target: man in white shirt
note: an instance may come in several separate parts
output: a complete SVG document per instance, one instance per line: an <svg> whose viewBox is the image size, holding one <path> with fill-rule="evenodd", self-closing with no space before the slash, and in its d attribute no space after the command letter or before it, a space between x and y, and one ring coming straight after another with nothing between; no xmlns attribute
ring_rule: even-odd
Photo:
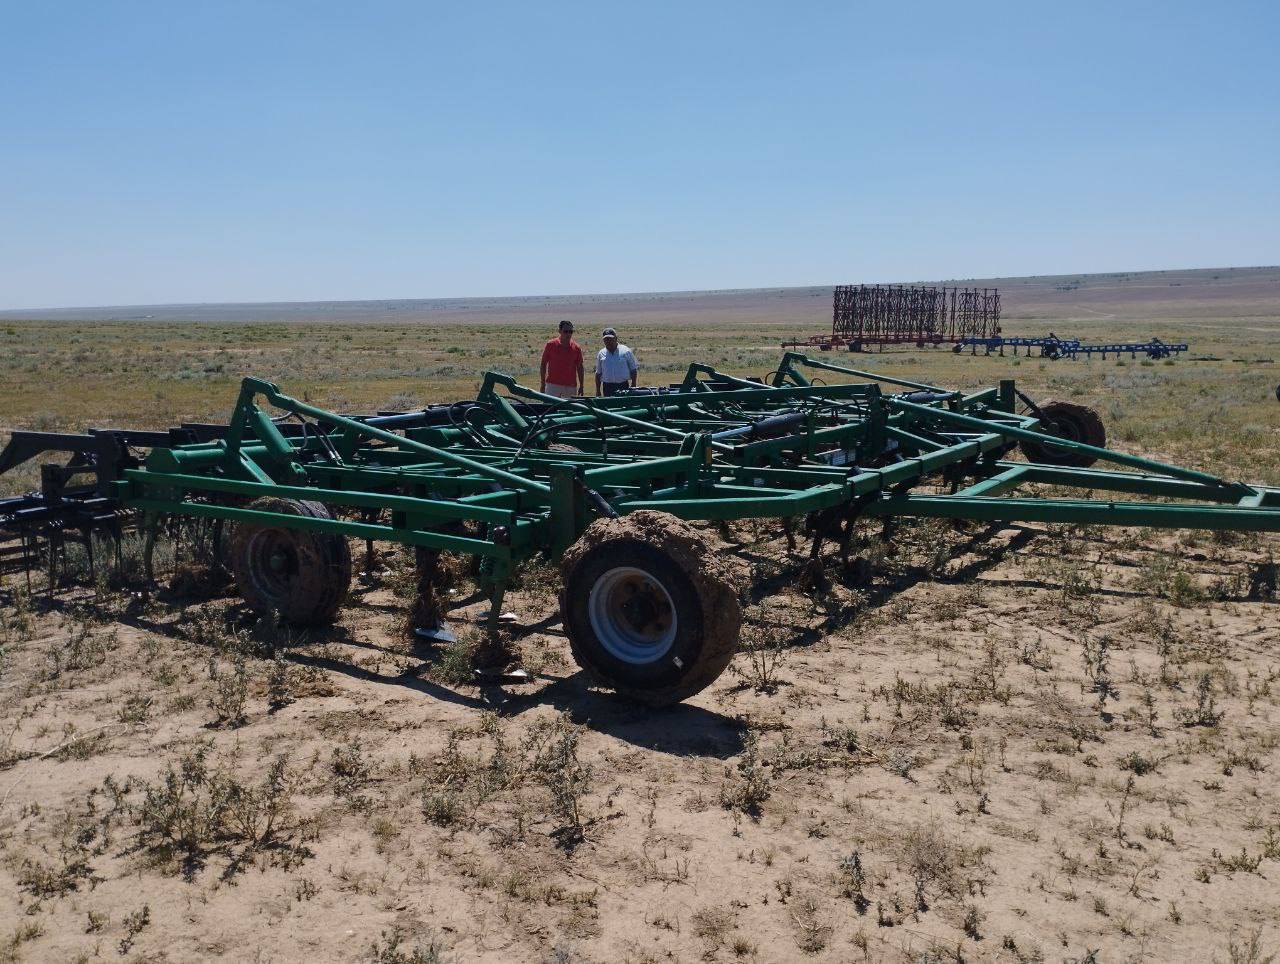
<svg viewBox="0 0 1280 964"><path fill-rule="evenodd" d="M600 350L596 357L595 373L596 395L610 396L622 389L636 386L638 379L638 365L630 348L619 343L616 330L611 327L604 329L602 336L605 347Z"/></svg>

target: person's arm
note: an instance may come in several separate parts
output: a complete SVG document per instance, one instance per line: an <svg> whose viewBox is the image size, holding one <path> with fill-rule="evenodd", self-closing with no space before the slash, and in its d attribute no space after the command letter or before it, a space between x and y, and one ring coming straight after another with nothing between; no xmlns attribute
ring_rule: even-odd
<svg viewBox="0 0 1280 964"><path fill-rule="evenodd" d="M638 380L638 366L633 353L629 351L627 357L630 373L630 384L633 388L637 386Z"/></svg>
<svg viewBox="0 0 1280 964"><path fill-rule="evenodd" d="M583 396L585 393L584 388L585 384L584 379L584 365L581 351L579 350L577 360L577 372L578 394Z"/></svg>
<svg viewBox="0 0 1280 964"><path fill-rule="evenodd" d="M548 367L548 351L547 346L544 346L540 366L540 387L539 391L545 393L546 382L546 378Z"/></svg>
<svg viewBox="0 0 1280 964"><path fill-rule="evenodd" d="M595 365L595 396L601 396L602 377L601 355L597 353Z"/></svg>

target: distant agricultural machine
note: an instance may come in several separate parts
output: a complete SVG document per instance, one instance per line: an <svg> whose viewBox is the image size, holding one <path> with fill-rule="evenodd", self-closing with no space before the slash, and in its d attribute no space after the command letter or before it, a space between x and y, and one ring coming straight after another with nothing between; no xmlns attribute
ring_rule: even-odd
<svg viewBox="0 0 1280 964"><path fill-rule="evenodd" d="M1146 342L1116 342L1096 344L1084 344L1074 338L1061 339L1052 333L1045 337L971 337L960 339L953 347L954 353L962 353L967 347L973 355L982 347L986 356L995 353L1003 356L1006 348L1011 348L1016 357L1022 347L1028 357L1037 348L1039 356L1052 360L1063 358L1074 360L1083 355L1088 359L1098 353L1104 361L1110 355L1128 354L1135 359L1140 354L1149 359L1157 360L1179 355L1189 350L1188 343L1167 343L1155 337Z"/></svg>
<svg viewBox="0 0 1280 964"><path fill-rule="evenodd" d="M682 700L704 688L728 666L738 643L739 597L710 541L683 520L805 519L815 562L826 542L848 549L856 519L900 516L1280 532L1280 491L1107 449L1104 426L1092 409L1070 402L1034 403L1008 380L973 394L822 362L790 352L766 379L740 378L694 363L679 384L600 398L557 399L490 370L475 399L398 414L343 416L295 399L268 382L246 377L227 425L188 425L166 432L95 431L81 436L17 431L0 454L0 473L54 452L70 457L42 468L42 491L0 502L0 529L18 537L23 561L69 537L118 532L132 518L150 535L166 516L228 526L228 566L245 601L256 611L311 627L333 621L347 595L352 575L351 539L414 546L420 571L429 571L441 551L479 557L494 632L514 564L540 553L562 563L561 615L576 661L604 685L654 706ZM1018 495L1031 484L1065 487L1070 495Z"/></svg>
<svg viewBox="0 0 1280 964"><path fill-rule="evenodd" d="M849 352L860 352L873 345L913 344L919 347L958 343L966 339L986 339L999 336L1000 298L998 289L897 285L843 285L834 287L832 333L812 336L804 341L783 342L783 348L815 348L824 351L845 347Z"/></svg>

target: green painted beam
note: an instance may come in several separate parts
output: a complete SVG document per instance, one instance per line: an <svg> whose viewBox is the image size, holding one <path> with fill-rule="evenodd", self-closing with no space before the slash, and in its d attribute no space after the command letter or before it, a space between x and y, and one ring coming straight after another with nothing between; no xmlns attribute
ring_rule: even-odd
<svg viewBox="0 0 1280 964"><path fill-rule="evenodd" d="M966 519L981 521L1027 521L1171 528L1188 528L1257 531L1280 531L1280 511L1217 505L1184 505L1165 503L1125 502L1097 500L1063 500L910 495L886 498L867 507L867 514L875 516L893 515Z"/></svg>
<svg viewBox="0 0 1280 964"><path fill-rule="evenodd" d="M510 559L512 548L487 541L442 533L346 520L327 519L267 512L232 506L167 499L132 498L125 501L126 506L150 512L224 519L305 531L328 532L351 537L393 542L408 545L423 546L498 559Z"/></svg>
<svg viewBox="0 0 1280 964"><path fill-rule="evenodd" d="M848 500L848 489L842 485L829 485L767 498L757 494L753 497L719 498L715 497L652 499L618 502L617 507L620 513L648 509L666 512L681 518L695 520L712 520L766 517L784 518L836 506Z"/></svg>
<svg viewBox="0 0 1280 964"><path fill-rule="evenodd" d="M461 504L449 501L306 486L279 485L272 482L260 483L213 477L157 473L146 470L125 470L124 477L133 488L123 497L127 503L147 496L147 489L193 492L217 492L255 497L270 496L292 499L317 501L327 504L411 512L434 516L443 520L472 520L507 525L515 523L512 511L473 504Z"/></svg>
<svg viewBox="0 0 1280 964"><path fill-rule="evenodd" d="M1047 434L1001 424L997 422L921 405L890 397L885 403L892 407L926 416L938 422L998 433L1006 437L1032 441L1063 449L1092 455L1101 460L1156 472L1176 478L1239 489L1249 488L1239 483L1233 483L1207 473L1182 468L1082 443L1063 440Z"/></svg>
<svg viewBox="0 0 1280 964"><path fill-rule="evenodd" d="M995 496L1003 494L1016 488L1025 482L1030 467L1025 465L1016 465L1011 468L973 484L957 492L955 497Z"/></svg>
<svg viewBox="0 0 1280 964"><path fill-rule="evenodd" d="M787 352L784 356L780 369L790 366L797 362L810 368L844 374L865 379L869 381L886 383L914 389L951 395L958 397L959 393L949 389L874 372L854 369L815 359L798 352Z"/></svg>
<svg viewBox="0 0 1280 964"><path fill-rule="evenodd" d="M1025 482L1081 488L1106 492L1121 492L1131 494L1224 503L1239 501L1239 492L1219 486L1187 481L1149 473L1124 472L1086 468L1056 467L1030 463L1000 462L1001 466L1026 466Z"/></svg>
<svg viewBox="0 0 1280 964"><path fill-rule="evenodd" d="M272 383L246 378L242 392L251 388L268 399L273 405L284 410L308 415L346 429L350 432L391 443L400 447L423 453L444 462L478 472L515 488L546 494L550 491L547 484L473 461L449 451L413 441L403 436L319 408L286 396Z"/></svg>

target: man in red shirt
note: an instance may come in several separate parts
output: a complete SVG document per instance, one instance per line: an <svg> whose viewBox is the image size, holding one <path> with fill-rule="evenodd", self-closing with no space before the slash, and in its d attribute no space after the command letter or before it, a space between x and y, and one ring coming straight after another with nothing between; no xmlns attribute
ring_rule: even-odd
<svg viewBox="0 0 1280 964"><path fill-rule="evenodd" d="M583 351L573 338L574 326L569 320L562 320L559 324L559 336L546 342L542 353L540 369L540 391L561 398L572 398L583 393L584 379Z"/></svg>

